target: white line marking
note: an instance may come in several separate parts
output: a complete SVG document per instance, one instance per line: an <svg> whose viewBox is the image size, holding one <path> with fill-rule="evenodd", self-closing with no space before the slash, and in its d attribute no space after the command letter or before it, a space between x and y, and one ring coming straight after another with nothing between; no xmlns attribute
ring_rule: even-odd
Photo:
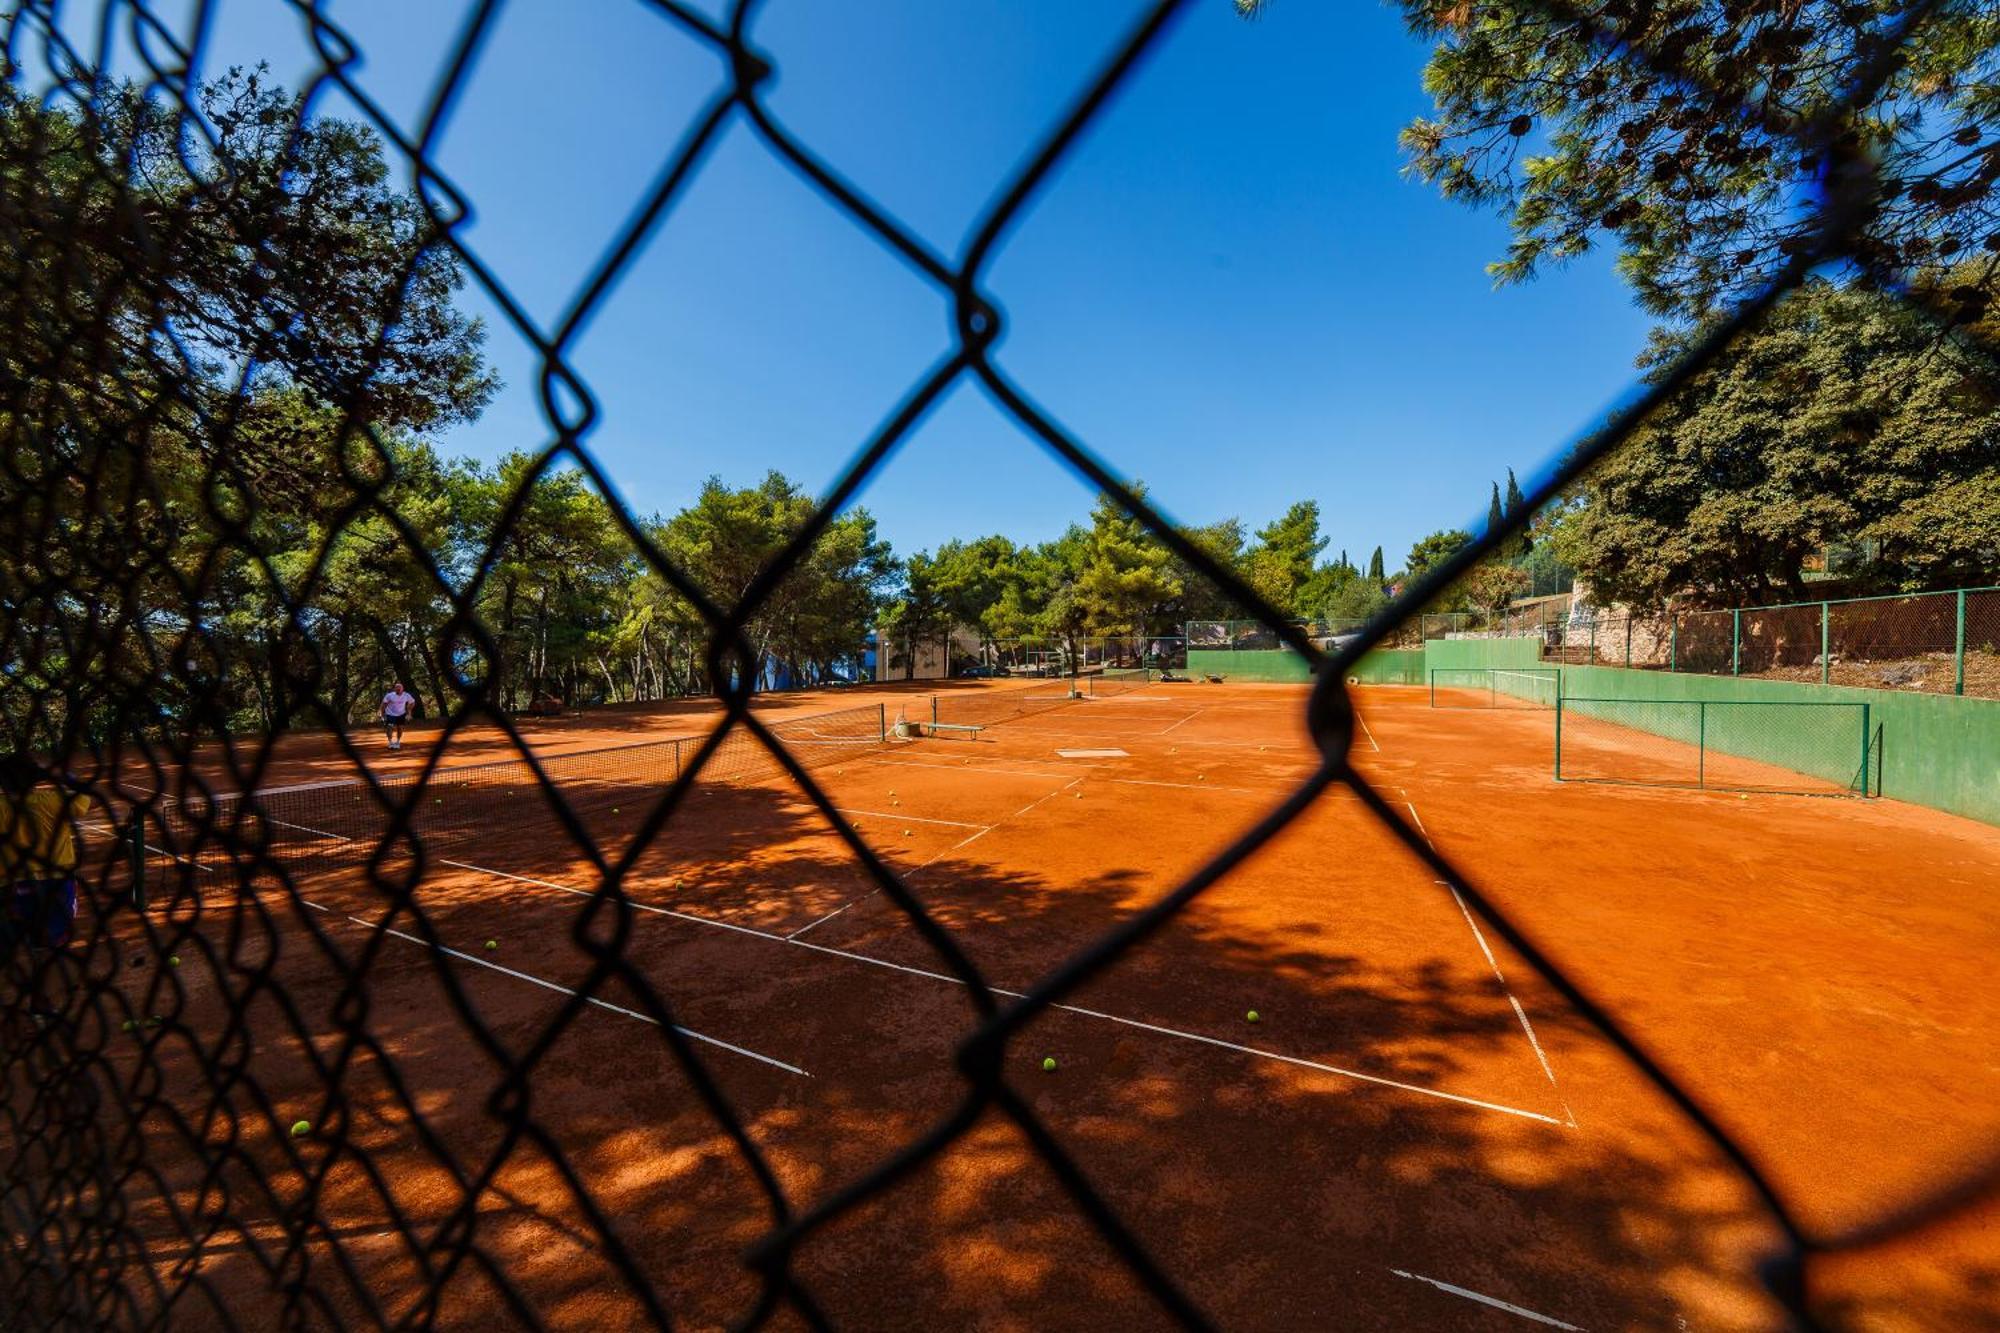
<svg viewBox="0 0 2000 1333"><path fill-rule="evenodd" d="M875 766L882 767L900 767L934 769L956 773L982 775L1003 775L1038 778L1046 780L1065 776L1063 772L1030 771L998 768L985 765L955 765L935 764L918 761L885 760ZM1073 769L1073 764L1064 766Z"/></svg>
<svg viewBox="0 0 2000 1333"><path fill-rule="evenodd" d="M1585 1333L1580 1327L1527 1309L1523 1307L1432 1278L1398 1269L1389 1269L1394 1275L1424 1283L1444 1292L1492 1307L1532 1321L1577 1333Z"/></svg>
<svg viewBox="0 0 2000 1333"><path fill-rule="evenodd" d="M1574 1128L1577 1124L1573 1112L1562 1095L1551 1065L1525 1010L1513 993L1476 919L1458 891L1446 881L1433 881L1446 888L1459 908L1501 989L1516 1014L1524 1034L1562 1108L1568 1126ZM1435 846L1413 803L1406 800L1405 805L1428 845Z"/></svg>
<svg viewBox="0 0 2000 1333"><path fill-rule="evenodd" d="M1163 1035L1411 1093L1563 1127L1565 1123L1552 1116L1347 1069L1072 1005L1056 1004L1050 1008L1149 1031ZM955 985L965 984L957 977L796 938L800 934L829 918L824 917L787 936L666 909L627 898L639 910L695 924L715 927L868 965ZM452 860L442 863L582 896L591 896L587 890ZM1025 994L993 986L993 994L1015 999L1025 998ZM1040 799L1046 800L1060 794L1060 790Z"/></svg>
<svg viewBox="0 0 2000 1333"><path fill-rule="evenodd" d="M370 930L380 929L384 933L409 942L553 991L582 998L587 1003L658 1027L659 1021L651 1016L593 996L582 995L574 989L443 945L432 945L420 937L383 925L379 925L349 914L347 920ZM812 1077L807 1071L760 1053L675 1024L673 1030L692 1040L708 1044L803 1077Z"/></svg>
<svg viewBox="0 0 2000 1333"><path fill-rule="evenodd" d="M1192 720L1201 713L1202 709L1198 708L1184 717L1161 730L1157 734L1164 735Z"/></svg>
<svg viewBox="0 0 2000 1333"><path fill-rule="evenodd" d="M634 899L628 894L625 901L635 910L737 932L780 943L785 939L783 935L713 918L684 913ZM594 891L459 861L440 858L438 863L474 872L486 874L556 890L582 897L594 897Z"/></svg>
<svg viewBox="0 0 2000 1333"><path fill-rule="evenodd" d="M1363 734L1377 753L1381 753L1381 747L1374 737L1361 712L1356 708L1354 715L1362 730Z"/></svg>
<svg viewBox="0 0 2000 1333"><path fill-rule="evenodd" d="M963 828L980 828L984 826L973 822L926 818L890 812L881 812L841 808L837 808L839 813L845 815L939 825Z"/></svg>
<svg viewBox="0 0 2000 1333"><path fill-rule="evenodd" d="M1133 785L1205 791L1215 791L1268 797L1274 795L1291 792L1297 789L1297 784L1276 785L1258 788L1249 788L1202 782L1190 783L1122 778L1109 778L1104 781ZM1338 788L1329 788L1327 794L1338 791Z"/></svg>
<svg viewBox="0 0 2000 1333"><path fill-rule="evenodd" d="M1074 786L1083 779L1079 777L1037 799L1013 814L980 828L974 833L954 844L941 850L911 870L906 879L911 881L924 869L944 856L963 847L985 835L1000 824L1019 817L1043 802ZM872 898L881 892L879 887L806 924L783 938L792 941L857 904Z"/></svg>
<svg viewBox="0 0 2000 1333"><path fill-rule="evenodd" d="M1304 1067L1356 1080L1524 1118L1562 1127L1562 1122L1548 1115L1394 1080L1193 1033L1065 1004L1052 1004L1052 1008L1138 1028L1181 1039L1215 1046L1267 1059ZM1017 998L1025 998L1015 993L996 989L995 993Z"/></svg>

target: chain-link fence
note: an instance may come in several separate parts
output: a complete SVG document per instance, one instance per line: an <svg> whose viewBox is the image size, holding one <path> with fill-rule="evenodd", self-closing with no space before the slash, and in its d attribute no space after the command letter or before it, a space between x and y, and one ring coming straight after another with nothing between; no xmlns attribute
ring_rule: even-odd
<svg viewBox="0 0 2000 1333"><path fill-rule="evenodd" d="M87 869L83 934L68 950L9 950L11 994L40 996L56 1023L31 1026L15 1003L0 1060L0 1308L22 1326L422 1327L449 1317L461 1281L525 1325L586 1321L597 1306L562 1273L500 1263L485 1209L525 1210L521 1182L565 1200L579 1241L650 1323L671 1324L670 1300L639 1255L679 1246L680 1234L633 1235L606 1212L602 1193L628 1164L569 1146L534 1092L555 1077L606 1078L575 1022L590 1006L618 1008L648 1035L617 1054L684 1079L716 1146L710 1159L762 1218L694 1260L743 1275L731 1323L835 1322L817 1301L808 1258L828 1231L900 1205L895 1191L995 1117L1008 1125L1123 1274L1179 1325L1210 1323L1188 1288L1196 1260L1149 1249L1002 1070L1024 1029L1136 951L1334 787L1429 871L1706 1139L1774 1219L1783 1248L1763 1270L1775 1299L1810 1323L1805 1263L1869 1232L1807 1233L1752 1155L1350 762L1346 669L1514 534L1487 531L1363 627L1295 624L1190 540L1031 398L992 355L1004 309L985 286L990 256L1185 9L1172 1L1146 7L1043 139L1001 180L959 259L941 252L788 130L763 97L775 64L749 40L746 5L720 23L673 2L656 9L676 37L716 53L725 73L551 336L461 235L469 210L433 151L502 7L474 6L414 136L374 109L352 44L321 5L297 5L323 61L310 92L341 88L421 186L421 208L379 200L381 232L401 239L371 266L336 247L304 264L295 252L307 107L248 110L279 171L260 176L218 156L191 86L201 40L182 44L178 16L134 2L104 7L104 29L132 30L147 100L123 101L45 3L22 3L7 22L7 288L35 314L9 321L4 396L5 747L85 788L108 832ZM955 386L975 381L1023 435L1121 506L1258 623L1225 638L1284 647L1325 669L1302 708L1321 761L1227 847L1017 993L996 990L947 928L834 805L794 741L749 707L760 660L746 633L843 508ZM568 463L605 496L618 494L580 439L596 409L569 340L626 276L725 132L744 135L951 306L956 334L820 499L813 518L725 602L691 580L632 513L613 505L619 531L649 571L693 609L725 716L612 844L602 844L502 707L489 665L501 652L479 602L540 479ZM933 1081L952 1093L887 1155L828 1181L781 1178L696 1037L679 1022L677 983L633 965L625 874L663 835L712 836L690 807L730 799L702 777L757 751L790 778L881 895L921 936L974 1011ZM319 602L372 576L444 607L438 643L421 651L384 630L380 649L451 701L443 742L480 723L499 729L529 768L525 791L599 873L565 933L590 961L551 1013L493 1017L471 1002L415 888L449 869L423 851L419 810L375 788L382 824L357 853L382 911L348 917L362 944L336 946L315 917L258 797L218 818L205 775L218 769L254 793L272 760L258 738L231 734L230 690L258 691L272 729L323 722L356 770L366 766L326 697L351 648ZM381 423L448 415L416 391L454 335L433 299L463 273L537 355L553 443L523 471L471 567L447 570ZM1708 332L1523 499L1522 518L1546 505L1810 270L1843 252L1868 205L1843 106L1805 122L1753 118L1826 166L1824 225L1766 291ZM407 1091L374 1001L404 974L388 957L403 940L425 944L444 999L419 1015L437 1043L422 1058L480 1053L485 1133L445 1127L442 1108ZM123 839L166 809L199 813L156 901L140 907ZM230 617L251 590L277 604L266 676L229 681ZM280 493L313 499L317 556L275 563L265 527ZM1886 19L1854 93L1864 103L1886 78L1921 5ZM331 419L339 447L285 469L307 408ZM1674 58L1579 10L1606 46L1672 70ZM1712 670L1728 639L1713 617L1686 644ZM184 958L203 984L164 964L128 983L134 960ZM1990 647L1996 613L1983 598L1967 632ZM291 1053L282 1075L250 1061L251 1044ZM1899 1231L1919 1221L1883 1199L1877 1223ZM391 1177L424 1196L419 1219ZM162 725L166 696L190 727Z"/></svg>
<svg viewBox="0 0 2000 1333"><path fill-rule="evenodd" d="M1662 612L1649 615L1581 616L1541 629L1548 658L1576 665L1614 665L1700 674L1751 676L1802 682L2000 698L2000 588L1988 587L1904 595L1887 595L1750 608Z"/></svg>
<svg viewBox="0 0 2000 1333"><path fill-rule="evenodd" d="M1874 743L1868 704L1562 697L1556 703L1555 777L1561 781L1683 787L1726 791L1865 796L1871 791Z"/></svg>
<svg viewBox="0 0 2000 1333"><path fill-rule="evenodd" d="M1155 670L1181 670L1187 667L1187 640L1179 634L1082 637L1071 641L1049 638L1026 638L987 640L962 666L962 673L981 667L985 673L1004 676L1055 676L1147 668Z"/></svg>

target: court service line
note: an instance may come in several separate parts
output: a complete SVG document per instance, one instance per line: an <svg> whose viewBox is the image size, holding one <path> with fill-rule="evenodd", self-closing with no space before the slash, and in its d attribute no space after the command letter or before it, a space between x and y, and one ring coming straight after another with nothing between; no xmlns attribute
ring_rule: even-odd
<svg viewBox="0 0 2000 1333"><path fill-rule="evenodd" d="M1194 1033L1057 1002L1049 1008L1149 1031L1172 1038L1212 1046L1362 1082L1565 1128L1564 1122L1546 1114L1412 1084ZM626 901L636 909L698 925L715 927L871 966L961 986L967 983L950 975L796 938L798 932L788 936L643 903L627 897ZM586 897L593 896L590 890L458 861L443 861L460 868ZM1012 999L1027 998L1024 993L991 986L992 993Z"/></svg>
<svg viewBox="0 0 2000 1333"><path fill-rule="evenodd" d="M1200 707L1196 709L1177 721L1162 729L1156 734L1165 735L1197 717L1203 711Z"/></svg>
<svg viewBox="0 0 2000 1333"><path fill-rule="evenodd" d="M594 996L586 995L559 983L440 944L432 944L418 936L350 914L338 913L334 909L301 897L300 901L319 911L343 916L346 921L372 931L376 930L420 947L427 948L549 990L583 999L588 1004L655 1026L661 1026L660 1021L652 1016ZM674 1023L672 1030L691 1040L714 1046L802 1077L812 1077L809 1072L775 1058Z"/></svg>
<svg viewBox="0 0 2000 1333"><path fill-rule="evenodd" d="M1576 1119L1562 1094L1551 1064L1524 1008L1509 986L1480 926L1456 888L1445 881L1435 881L1446 888L1457 905L1499 985L1514 1011L1522 1030L1563 1110L1567 1125L1572 1128L1577 1127ZM1427 844L1435 851L1435 845L1411 801L1405 800L1404 804Z"/></svg>
<svg viewBox="0 0 2000 1333"><path fill-rule="evenodd" d="M1424 1283L1446 1293L1489 1306L1531 1321L1576 1333L1586 1333L1580 1327L1517 1305L1433 1278L1394 1268L1390 1272L1399 1277Z"/></svg>
<svg viewBox="0 0 2000 1333"><path fill-rule="evenodd" d="M1088 742L1151 740L1162 733L1131 730L1104 731L1039 729L1032 732L1011 733L1014 738L1030 738L1035 741L1053 741L1070 740ZM1308 756L1312 753L1309 746L1282 740L1261 742L1210 740L1183 738L1173 743L1174 748L1193 747L1260 753L1277 746L1280 750ZM1307 756L1286 761L1305 768L1316 767L1316 761ZM1282 752L1276 760L1285 761Z"/></svg>
<svg viewBox="0 0 2000 1333"><path fill-rule="evenodd" d="M1076 785L1082 778L1078 777L1032 802L1018 811L984 827L955 844L941 850L912 869L907 878L913 878L932 863L982 837L1000 824L1019 817L1043 802ZM882 892L878 887L788 934L784 938L791 941L856 905L873 897Z"/></svg>
<svg viewBox="0 0 2000 1333"><path fill-rule="evenodd" d="M1298 784L1294 783L1255 788L1249 788L1201 782L1191 783L1123 778L1110 778L1101 780L1128 785L1142 785L1152 787L1245 794L1256 796L1269 796L1288 793L1297 790Z"/></svg>
<svg viewBox="0 0 2000 1333"><path fill-rule="evenodd" d="M939 825L953 827L979 829L986 827L975 822L918 817L899 813L881 812L842 808L837 808L839 813L845 815Z"/></svg>
<svg viewBox="0 0 2000 1333"><path fill-rule="evenodd" d="M1376 753L1381 753L1381 748L1366 722L1365 717L1358 708L1352 712L1364 735Z"/></svg>
<svg viewBox="0 0 2000 1333"><path fill-rule="evenodd" d="M982 764L978 765L967 764L953 765L901 760L880 760L875 767L903 767L932 769L957 773L988 775L1000 775L1049 779L1063 776L1063 772L1043 772L997 768ZM1075 761L1070 761L1068 767L1073 769Z"/></svg>

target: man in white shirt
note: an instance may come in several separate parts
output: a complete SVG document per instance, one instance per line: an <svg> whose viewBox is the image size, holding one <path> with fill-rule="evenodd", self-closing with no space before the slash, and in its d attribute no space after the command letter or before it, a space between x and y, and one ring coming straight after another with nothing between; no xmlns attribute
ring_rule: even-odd
<svg viewBox="0 0 2000 1333"><path fill-rule="evenodd" d="M404 727L416 704L415 697L405 691L401 682L393 682L391 691L384 696L381 702L381 712L390 750L401 750Z"/></svg>

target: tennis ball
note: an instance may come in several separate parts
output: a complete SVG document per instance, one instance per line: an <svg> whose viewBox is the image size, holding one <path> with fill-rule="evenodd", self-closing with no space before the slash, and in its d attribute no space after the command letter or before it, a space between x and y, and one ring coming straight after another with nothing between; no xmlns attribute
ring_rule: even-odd
<svg viewBox="0 0 2000 1333"><path fill-rule="evenodd" d="M169 965L173 967L179 967L181 964L181 960L178 955L173 955L168 958Z"/></svg>
<svg viewBox="0 0 2000 1333"><path fill-rule="evenodd" d="M1246 1021L1252 1024L1258 1023L1261 1021L1259 1012L1253 1009L1246 1013Z"/></svg>
<svg viewBox="0 0 2000 1333"><path fill-rule="evenodd" d="M1057 1062L1053 1056L1043 1058L1042 1067L1045 1072L1053 1072L1057 1067Z"/></svg>
<svg viewBox="0 0 2000 1333"><path fill-rule="evenodd" d="M903 832L903 836L908 837L914 836L912 830L906 829Z"/></svg>
<svg viewBox="0 0 2000 1333"><path fill-rule="evenodd" d="M1205 780L1205 774L1197 774L1197 781Z"/></svg>
<svg viewBox="0 0 2000 1333"><path fill-rule="evenodd" d="M497 940L488 938L485 942L484 946L488 951L496 950L498 946Z"/></svg>
<svg viewBox="0 0 2000 1333"><path fill-rule="evenodd" d="M121 1022L121 1030L126 1031L132 1031L135 1027L135 1023L129 1019Z"/></svg>
<svg viewBox="0 0 2000 1333"><path fill-rule="evenodd" d="M311 1133L312 1127L309 1121L302 1119L293 1123L290 1128L290 1135L294 1138L303 1137Z"/></svg>

